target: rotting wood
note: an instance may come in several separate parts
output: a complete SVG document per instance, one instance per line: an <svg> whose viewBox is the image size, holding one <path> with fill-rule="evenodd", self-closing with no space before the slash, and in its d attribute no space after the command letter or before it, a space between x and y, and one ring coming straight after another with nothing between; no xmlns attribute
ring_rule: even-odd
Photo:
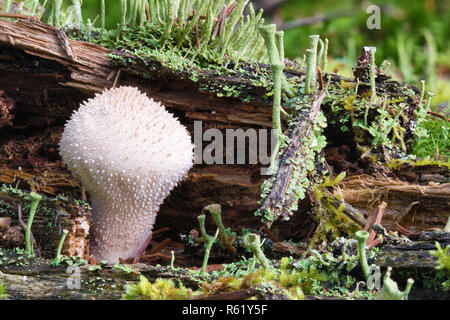
<svg viewBox="0 0 450 320"><path fill-rule="evenodd" d="M308 138L313 130L314 121L320 109L321 104L325 96L325 92L322 92L312 97L308 103L295 115L292 121L295 125L288 131L287 135L289 143L280 157L277 173L268 180L272 182L271 191L263 200L260 210L263 215L266 211L271 213L273 219L268 221L266 224L269 228L272 223L281 217L284 219L289 219L292 213L292 209L296 192L291 187L294 171L298 171L301 175L299 181L307 177L306 161L308 155L305 151L304 141Z"/></svg>
<svg viewBox="0 0 450 320"><path fill-rule="evenodd" d="M344 179L338 184L343 200L356 208L369 212L373 210L383 201L388 203L383 216L383 221L382 225L389 230L396 230L397 228L394 222L398 222L405 228L412 232L425 231L431 228L442 228L445 224L448 218L450 203L450 183L422 185L413 184L396 179L380 176L356 175ZM406 213L404 209L408 209Z"/></svg>

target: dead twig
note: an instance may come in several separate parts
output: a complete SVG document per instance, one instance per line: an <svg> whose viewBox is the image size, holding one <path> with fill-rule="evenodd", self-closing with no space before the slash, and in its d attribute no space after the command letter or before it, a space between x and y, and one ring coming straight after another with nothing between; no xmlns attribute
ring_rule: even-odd
<svg viewBox="0 0 450 320"><path fill-rule="evenodd" d="M364 231L368 231L369 233L369 237L366 243L366 244L370 244L374 241L376 234L375 230L373 230L373 226L375 225L379 225L382 219L387 203L383 201L378 207L378 210L373 214L371 216L367 221L367 223L365 227L364 226Z"/></svg>
<svg viewBox="0 0 450 320"><path fill-rule="evenodd" d="M153 254L159 252L167 246L171 241L171 239L167 238L169 239L166 239L160 243L155 247L150 250L149 251L150 254Z"/></svg>
<svg viewBox="0 0 450 320"><path fill-rule="evenodd" d="M152 239L152 234L150 234L146 240L140 248L137 253L135 257L132 262L132 264L134 264L138 263L144 252L147 247Z"/></svg>
<svg viewBox="0 0 450 320"><path fill-rule="evenodd" d="M436 112L430 111L426 112L430 115L437 117L443 120L445 120L449 122L450 122L450 118L448 118L445 116Z"/></svg>

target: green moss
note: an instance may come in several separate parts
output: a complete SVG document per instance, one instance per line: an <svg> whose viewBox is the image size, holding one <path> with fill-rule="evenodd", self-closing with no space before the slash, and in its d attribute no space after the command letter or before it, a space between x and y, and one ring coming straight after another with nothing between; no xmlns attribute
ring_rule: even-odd
<svg viewBox="0 0 450 320"><path fill-rule="evenodd" d="M0 300L4 300L8 298L10 296L7 293L7 289L5 285L3 285L0 281Z"/></svg>
<svg viewBox="0 0 450 320"><path fill-rule="evenodd" d="M444 279L446 280L441 283L443 289L447 291L448 290L450 290L450 245L448 245L443 249L438 242L435 243L436 249L437 250L429 251L431 255L437 258L438 265L436 268L437 270L441 270L444 275Z"/></svg>
<svg viewBox="0 0 450 320"><path fill-rule="evenodd" d="M136 284L131 284L126 286L126 291L122 298L125 300L185 300L189 299L188 289L181 284L175 284L172 280L159 278L152 283L146 278L144 276L140 276L140 281Z"/></svg>
<svg viewBox="0 0 450 320"><path fill-rule="evenodd" d="M450 159L447 161L438 160L428 157L424 159L414 160L416 159L396 159L390 162L386 163L386 166L391 169L398 169L404 166L412 166L419 167L432 166L436 166L445 168L450 169Z"/></svg>

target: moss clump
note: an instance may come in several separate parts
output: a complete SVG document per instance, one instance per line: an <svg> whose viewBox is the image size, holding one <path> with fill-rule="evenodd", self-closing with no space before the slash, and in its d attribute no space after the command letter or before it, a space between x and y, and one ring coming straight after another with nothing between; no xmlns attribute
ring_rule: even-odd
<svg viewBox="0 0 450 320"><path fill-rule="evenodd" d="M387 167L394 170L398 169L404 166L413 166L417 167L434 166L446 168L450 170L450 158L448 161L444 161L430 158L431 157L427 157L425 158L416 160L412 158L408 159L396 159L391 161L386 164L386 168Z"/></svg>
<svg viewBox="0 0 450 320"><path fill-rule="evenodd" d="M446 280L441 284L444 290L446 291L450 290L450 245L448 245L443 249L438 242L435 243L436 249L437 250L429 251L431 255L437 258L438 266L435 268L438 270L442 270L447 273L447 280Z"/></svg>
<svg viewBox="0 0 450 320"><path fill-rule="evenodd" d="M126 300L182 300L189 299L188 289L181 284L176 285L172 280L159 278L152 283L144 276L140 276L140 281L136 284L126 285L126 291L122 298Z"/></svg>

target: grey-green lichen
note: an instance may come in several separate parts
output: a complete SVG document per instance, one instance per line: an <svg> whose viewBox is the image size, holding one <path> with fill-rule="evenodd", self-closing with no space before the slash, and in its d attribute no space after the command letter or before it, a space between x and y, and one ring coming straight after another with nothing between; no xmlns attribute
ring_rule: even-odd
<svg viewBox="0 0 450 320"><path fill-rule="evenodd" d="M410 291L414 282L413 278L409 278L407 281L406 287L404 291L399 291L397 283L390 278L392 270L392 267L389 267L383 280L383 286L381 290L376 298L378 300L407 300Z"/></svg>
<svg viewBox="0 0 450 320"><path fill-rule="evenodd" d="M363 271L365 277L368 279L370 275L369 266L367 261L366 250L366 243L369 236L369 232L360 230L355 233L355 237L358 242L358 254L360 261L361 267Z"/></svg>
<svg viewBox="0 0 450 320"><path fill-rule="evenodd" d="M34 256L34 250L32 246L31 239L31 228L36 210L39 203L42 199L41 195L31 191L30 196L31 204L25 232L26 252L29 256Z"/></svg>

